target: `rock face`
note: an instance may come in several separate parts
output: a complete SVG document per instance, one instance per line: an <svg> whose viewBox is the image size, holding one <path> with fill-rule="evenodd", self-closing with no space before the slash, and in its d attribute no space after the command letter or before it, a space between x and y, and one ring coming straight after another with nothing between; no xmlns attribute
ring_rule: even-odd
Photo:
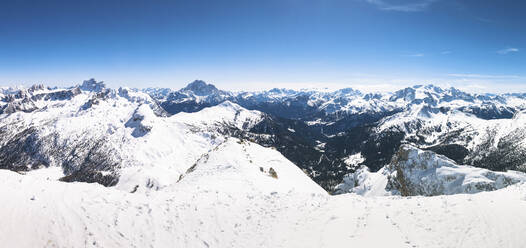
<svg viewBox="0 0 526 248"><path fill-rule="evenodd" d="M94 78L87 80L86 79L80 87L81 90L88 91L99 92L106 88L104 82L97 82Z"/></svg>
<svg viewBox="0 0 526 248"><path fill-rule="evenodd" d="M81 93L81 90L77 87L66 89L55 89L47 88L42 85L34 85L27 89L22 89L17 91L13 93L0 98L0 114L9 114L17 112L24 112L28 113L39 109L40 102L55 101L62 101L71 100L75 96Z"/></svg>
<svg viewBox="0 0 526 248"><path fill-rule="evenodd" d="M211 84L207 84L207 83L201 80L195 80L195 81L189 84L184 88L183 87L183 91L190 91L194 94L198 96L206 96L219 92L219 91L215 86Z"/></svg>
<svg viewBox="0 0 526 248"><path fill-rule="evenodd" d="M424 151L409 145L403 145L395 155L391 163L387 166L388 176L388 182L386 186L386 190L396 190L403 196L425 195L423 196L446 195L464 193L475 193L483 191L491 191L503 188L522 181L526 181L526 174L512 171L504 172L497 172L470 166L458 165L452 160L444 156L435 153L431 151Z"/></svg>
<svg viewBox="0 0 526 248"><path fill-rule="evenodd" d="M370 196L387 195L415 196L419 195L424 196L446 195L466 193L476 193L484 191L491 191L503 188L513 184L526 181L526 174L521 172L512 171L502 172L491 171L486 169L463 165L458 165L452 160L442 155L437 154L431 151L427 151L421 150L410 145L402 145L398 151L393 157L392 162L374 174L369 172L367 168L362 168L346 176L343 183L337 187L339 193L343 193L347 192Z"/></svg>

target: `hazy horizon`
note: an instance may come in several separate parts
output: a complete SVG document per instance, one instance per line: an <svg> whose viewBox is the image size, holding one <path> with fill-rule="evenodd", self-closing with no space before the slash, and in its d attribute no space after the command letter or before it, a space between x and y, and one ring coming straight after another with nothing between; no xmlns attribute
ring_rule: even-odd
<svg viewBox="0 0 526 248"><path fill-rule="evenodd" d="M348 84L306 83L295 83L255 84L250 87L246 87L242 84L238 85L227 84L228 87L223 87L224 85L200 79L196 79L174 87L166 86L160 86L156 84L148 83L141 87L134 87L124 84L118 84L94 78L98 82L104 82L107 87L117 89L115 88L124 87L140 89L153 88L168 88L172 90L179 90L196 80L200 80L213 85L220 90L239 92L265 91L277 88L282 89L303 90L334 91L346 88L350 88L361 91L363 93L387 93L396 91L408 87L433 85L445 89L453 87L460 90L470 93L478 94L483 93L501 94L508 93L526 93L526 88L519 84L518 87L506 88L499 91L497 88L485 87L481 85L467 84L430 83L400 84L375 84L371 85L363 84ZM26 88L36 84L42 84L49 87L56 87L61 88L72 87L77 85L81 85L84 80L77 82L56 84L41 82L22 84L0 84L0 88L5 87L24 87ZM253 87L254 85L261 87Z"/></svg>

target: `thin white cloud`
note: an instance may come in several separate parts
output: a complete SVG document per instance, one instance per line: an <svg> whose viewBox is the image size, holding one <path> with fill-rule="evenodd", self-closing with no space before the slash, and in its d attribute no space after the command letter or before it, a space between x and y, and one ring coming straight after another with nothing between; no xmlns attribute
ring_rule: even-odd
<svg viewBox="0 0 526 248"><path fill-rule="evenodd" d="M442 51L441 54L444 55L450 54L453 52L449 51Z"/></svg>
<svg viewBox="0 0 526 248"><path fill-rule="evenodd" d="M517 48L507 48L505 49L504 49L497 51L498 54L505 55L509 53L519 52L519 49Z"/></svg>
<svg viewBox="0 0 526 248"><path fill-rule="evenodd" d="M417 53L413 54L405 55L408 57L423 57L426 55L422 53Z"/></svg>
<svg viewBox="0 0 526 248"><path fill-rule="evenodd" d="M438 0L412 0L406 1L403 3L393 3L392 1L386 0L365 0L366 2L374 5L378 7L379 9L389 11L413 12L417 12L424 11L433 3Z"/></svg>

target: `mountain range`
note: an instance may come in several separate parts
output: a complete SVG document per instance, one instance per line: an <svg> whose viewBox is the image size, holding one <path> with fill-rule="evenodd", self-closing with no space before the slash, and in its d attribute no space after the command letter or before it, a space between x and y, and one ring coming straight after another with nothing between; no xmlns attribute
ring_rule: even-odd
<svg viewBox="0 0 526 248"><path fill-rule="evenodd" d="M250 130L251 133L272 135L272 142L256 136L255 141L260 144L274 147L290 160L309 173L312 178L327 190L332 192L343 176L364 164L374 172L388 164L401 144L408 144L443 155L459 163L498 171L513 170L526 171L525 149L524 142L525 135L523 114L526 108L526 94L519 93L499 94L471 94L452 87L445 89L431 85L418 85L402 89L391 93L365 93L349 88L334 91L275 89L257 92L232 92L220 90L214 86L198 80L177 91L166 89L144 89L169 113L192 112L227 101L233 102L247 109L262 111L267 115L264 122ZM349 162L357 155L363 158L358 164Z"/></svg>
<svg viewBox="0 0 526 248"><path fill-rule="evenodd" d="M349 88L333 91L276 89L254 92L235 92L220 90L213 85L197 80L179 90L160 88L132 89L128 88L108 89L103 82L90 79L77 86L62 88L53 88L37 85L24 89L1 87L0 96L1 127L0 167L22 172L41 167L58 166L63 168L66 176L61 180L97 182L110 187L118 183L122 168L140 164L159 164L163 166L176 157L187 157L184 163L189 164L209 146L182 147L176 150L156 151L154 157L149 153L152 149L161 150L170 146L172 139L180 139L183 135L168 131L151 140L153 148L143 144L135 144L137 137L149 138L158 130L184 124L168 123L183 117L183 113L200 113L195 118L212 123L205 128L198 125L194 128L216 133L209 137L225 136L237 138L275 149L301 169L328 192L337 193L336 186L342 183L345 177L363 167L374 173L387 165L402 145L406 144L442 155L459 164L499 171L513 170L526 172L526 133L525 128L526 94L472 94L453 88L445 89L431 85L409 87L390 93L365 93ZM246 112L252 114L251 121L244 119ZM220 117L213 112L227 114ZM208 141L214 144L220 141L212 140ZM131 129L131 137L126 135Z"/></svg>
<svg viewBox="0 0 526 248"><path fill-rule="evenodd" d="M95 80L87 80L79 85L61 88L36 85L26 88L0 88L0 199L6 199L0 207L0 243L9 247L339 247L345 244L365 247L520 247L523 243L526 200L525 146L526 98L521 94L479 95L431 86L415 86L391 93L364 94L350 88L336 91L275 89L258 92L237 92L223 91L202 81L196 81L179 90L153 88L143 89L120 88L112 89Z"/></svg>

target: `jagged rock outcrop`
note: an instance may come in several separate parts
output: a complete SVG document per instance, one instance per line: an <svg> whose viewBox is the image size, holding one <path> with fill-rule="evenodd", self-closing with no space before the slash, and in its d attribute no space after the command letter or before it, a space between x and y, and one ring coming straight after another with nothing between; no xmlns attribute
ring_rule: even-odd
<svg viewBox="0 0 526 248"><path fill-rule="evenodd" d="M486 169L463 165L458 165L452 160L442 155L437 154L431 151L425 151L409 145L402 145L389 164L374 174L364 167L348 175L344 179L344 183L338 185L337 189L339 193L354 193L372 196L376 195L427 196L446 195L466 193L475 193L485 191L491 191L499 189L521 182L526 182L526 174L521 172L513 171L501 172L491 171Z"/></svg>
<svg viewBox="0 0 526 248"><path fill-rule="evenodd" d="M27 89L21 89L12 94L8 94L0 99L0 114L4 113L9 114L14 113L19 111L28 113L40 109L38 102L43 101L60 101L71 100L75 96L81 93L80 89L77 87L66 89L52 89L43 85L39 84L31 86Z"/></svg>
<svg viewBox="0 0 526 248"><path fill-rule="evenodd" d="M86 91L100 92L101 91L107 88L104 82L103 81L97 82L95 79L91 78L91 79L83 81L83 84L79 86L80 89Z"/></svg>
<svg viewBox="0 0 526 248"><path fill-rule="evenodd" d="M463 193L475 193L483 191L493 191L522 181L526 181L526 174L512 171L504 172L497 172L475 167L462 165L458 165L452 160L444 156L435 153L431 151L424 151L409 145L403 145L395 155L390 163L386 168L388 172L388 182L385 190L397 190L402 196L425 195L423 196L444 195Z"/></svg>

